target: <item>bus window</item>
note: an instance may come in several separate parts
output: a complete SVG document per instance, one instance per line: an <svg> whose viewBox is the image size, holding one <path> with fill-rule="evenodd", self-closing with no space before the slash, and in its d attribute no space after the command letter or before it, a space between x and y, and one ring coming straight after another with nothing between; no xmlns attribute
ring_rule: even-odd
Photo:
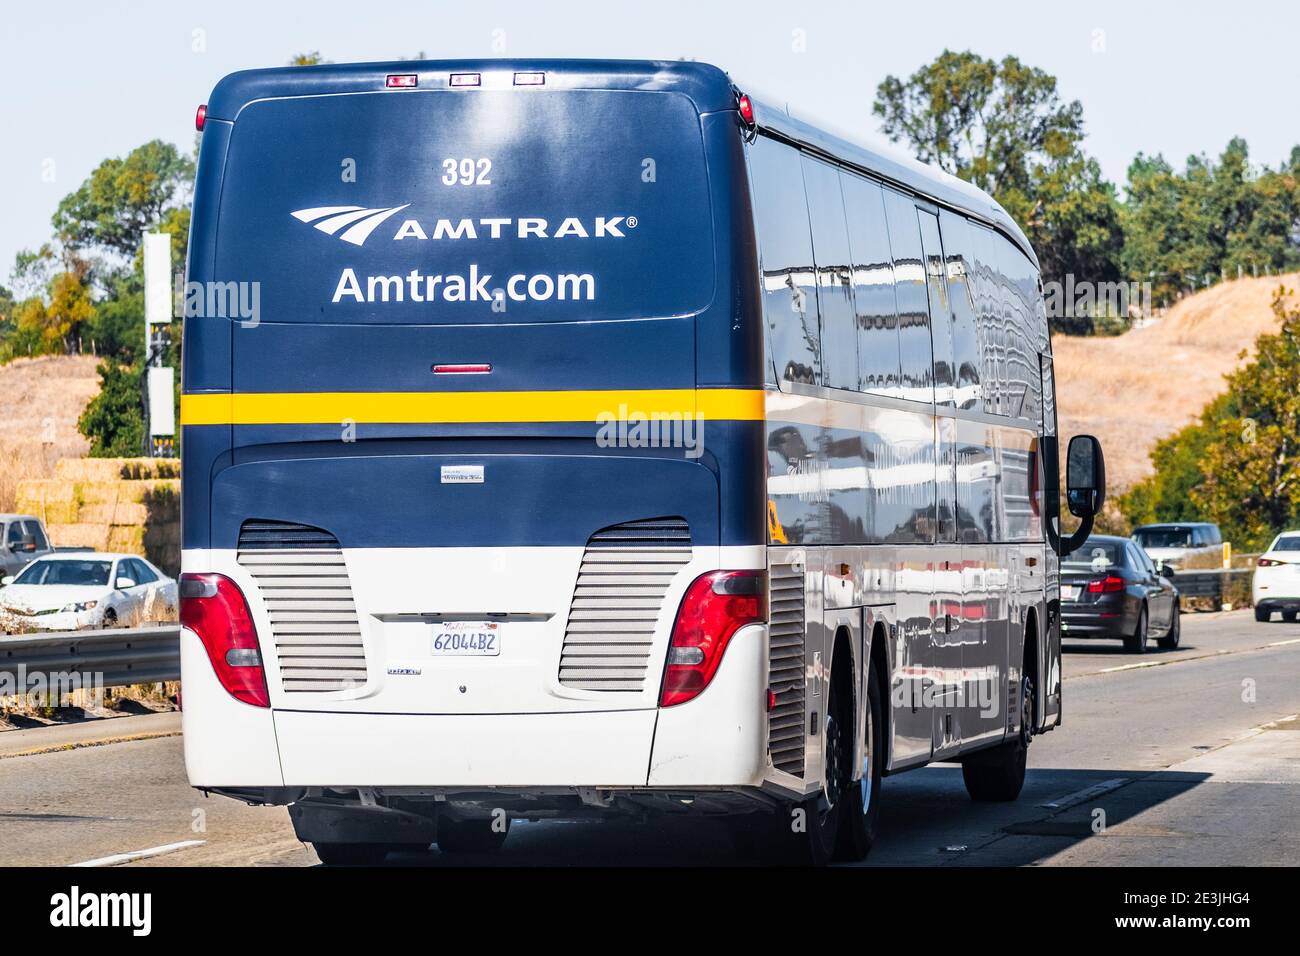
<svg viewBox="0 0 1300 956"><path fill-rule="evenodd" d="M937 216L933 213L917 209L925 262L933 352L935 404L952 406L953 402L953 363L952 316L947 287L942 244L940 238Z"/></svg>
<svg viewBox="0 0 1300 956"><path fill-rule="evenodd" d="M811 239L799 153L791 148L761 136L749 150L764 292L764 317L777 376L780 381L821 384L821 352Z"/></svg>
<svg viewBox="0 0 1300 956"><path fill-rule="evenodd" d="M983 410L987 414L1006 415L1005 376L1005 292L998 259L998 247L1002 240L989 229L976 225L969 225L975 265L977 296L977 337L981 353Z"/></svg>
<svg viewBox="0 0 1300 956"><path fill-rule="evenodd" d="M974 272L973 265L971 229L966 219L943 210L940 217L949 299L953 320L953 348L955 372L956 404L958 408L982 410L981 373L982 356L977 336L971 279Z"/></svg>
<svg viewBox="0 0 1300 956"><path fill-rule="evenodd" d="M933 368L928 301L925 284L925 271L916 208L911 199L890 189L884 189L884 196L894 273L898 315L902 397L928 403L933 401Z"/></svg>
<svg viewBox="0 0 1300 956"><path fill-rule="evenodd" d="M998 259L1008 292L1007 299L1010 306L1006 328L1006 379L1010 405L1003 413L1037 423L1040 417L1040 388L1036 357L1040 349L1036 325L1040 320L1036 301L1038 297L1038 276L1031 262L1008 241L998 236Z"/></svg>
<svg viewBox="0 0 1300 956"><path fill-rule="evenodd" d="M835 388L856 389L858 378L858 356L856 326L851 288L851 260L839 171L825 163L805 157L803 162L817 278L817 296L819 305L824 385Z"/></svg>
<svg viewBox="0 0 1300 956"><path fill-rule="evenodd" d="M897 305L882 189L878 184L848 173L842 173L841 178L853 265L854 299L858 327L859 391L899 396L900 359Z"/></svg>

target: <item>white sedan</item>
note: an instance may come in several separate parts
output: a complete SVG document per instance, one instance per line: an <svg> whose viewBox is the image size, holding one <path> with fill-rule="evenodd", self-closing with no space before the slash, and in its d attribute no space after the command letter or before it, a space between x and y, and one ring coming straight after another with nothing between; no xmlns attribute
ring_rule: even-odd
<svg viewBox="0 0 1300 956"><path fill-rule="evenodd" d="M1295 621L1300 610L1300 531L1282 533L1275 538L1268 550L1257 559L1252 586L1252 594L1256 620L1262 622L1268 621L1274 611L1280 611L1285 622Z"/></svg>
<svg viewBox="0 0 1300 956"><path fill-rule="evenodd" d="M150 621L175 621L178 604L177 583L145 559L133 555L77 552L40 558L26 566L17 576L0 579L0 628L6 633L33 631L54 631L137 626Z"/></svg>

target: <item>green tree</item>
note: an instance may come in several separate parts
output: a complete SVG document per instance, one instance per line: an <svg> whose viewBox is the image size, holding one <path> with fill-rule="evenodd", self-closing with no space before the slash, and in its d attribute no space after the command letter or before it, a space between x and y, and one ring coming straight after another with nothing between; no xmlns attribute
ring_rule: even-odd
<svg viewBox="0 0 1300 956"><path fill-rule="evenodd" d="M920 160L934 164L992 194L1024 230L1040 256L1045 281L1060 280L1072 272L1078 281L1112 282L1118 279L1123 237L1114 188L1103 180L1098 164L1080 150L1084 134L1082 108L1078 101L1063 102L1054 77L1011 56L996 61L968 52L947 51L905 79L889 75L879 84L873 109L891 140L906 142Z"/></svg>
<svg viewBox="0 0 1300 956"><path fill-rule="evenodd" d="M133 150L125 159L111 159L103 161L79 188L60 202L52 220L58 238L65 248L74 252L95 251L126 259L133 257L139 247L143 233L158 226L169 209L185 205L194 175L194 161L171 144L155 140Z"/></svg>
<svg viewBox="0 0 1300 956"><path fill-rule="evenodd" d="M1277 170L1251 167L1246 141L1234 137L1215 161L1203 156L1190 156L1181 174L1162 157L1139 154L1129 168L1123 214L1125 241L1122 266L1129 275L1152 280L1156 300L1165 303L1221 277L1292 269L1300 262L1300 148Z"/></svg>
<svg viewBox="0 0 1300 956"><path fill-rule="evenodd" d="M323 58L319 51L308 51L295 54L288 62L287 66L307 66L320 65L329 62Z"/></svg>
<svg viewBox="0 0 1300 956"><path fill-rule="evenodd" d="M99 394L89 403L78 421L78 430L91 441L90 457L133 457L142 455L144 432L141 383L142 379L142 367L125 365L111 359L104 359L98 366L101 388Z"/></svg>

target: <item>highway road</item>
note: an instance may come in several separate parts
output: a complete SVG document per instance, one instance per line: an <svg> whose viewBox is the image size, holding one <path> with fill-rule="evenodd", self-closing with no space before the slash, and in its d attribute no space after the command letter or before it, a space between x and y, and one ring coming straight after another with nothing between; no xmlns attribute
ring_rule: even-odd
<svg viewBox="0 0 1300 956"><path fill-rule="evenodd" d="M977 805L967 799L957 766L939 765L886 779L883 790L883 834L865 865L1300 865L1300 695L1300 624L1257 624L1249 612L1185 615L1182 649L1133 657L1109 643L1066 644L1065 726L1032 742L1026 788L1016 804ZM319 862L310 848L297 842L283 808L256 808L196 793L185 784L178 714L118 718L72 726L0 733L0 864L209 865L303 866ZM665 821L653 823L516 823L502 853L489 857L450 857L434 851L390 858L390 865L616 865L721 864L741 862L721 827L707 822Z"/></svg>

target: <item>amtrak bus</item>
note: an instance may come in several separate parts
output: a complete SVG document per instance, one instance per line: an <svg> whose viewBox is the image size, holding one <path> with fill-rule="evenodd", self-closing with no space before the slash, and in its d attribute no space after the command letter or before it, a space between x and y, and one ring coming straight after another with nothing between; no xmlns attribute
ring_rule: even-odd
<svg viewBox="0 0 1300 956"><path fill-rule="evenodd" d="M665 813L713 815L762 852L814 862L865 856L877 832L882 778L937 761L959 761L972 799L1011 800L1020 792L1030 738L1062 722L1057 555L1084 537L1105 493L1100 447L1087 435L1070 442L1066 485L1079 530L1061 535L1052 358L1036 257L1021 230L988 195L940 171L833 135L750 97L719 69L699 63L487 60L320 66L235 73L220 82L197 118L202 135L189 248L184 334L182 659L186 769L194 787L258 804L287 805L297 833L327 862L372 862L399 848L487 851L501 847L512 819Z"/></svg>

